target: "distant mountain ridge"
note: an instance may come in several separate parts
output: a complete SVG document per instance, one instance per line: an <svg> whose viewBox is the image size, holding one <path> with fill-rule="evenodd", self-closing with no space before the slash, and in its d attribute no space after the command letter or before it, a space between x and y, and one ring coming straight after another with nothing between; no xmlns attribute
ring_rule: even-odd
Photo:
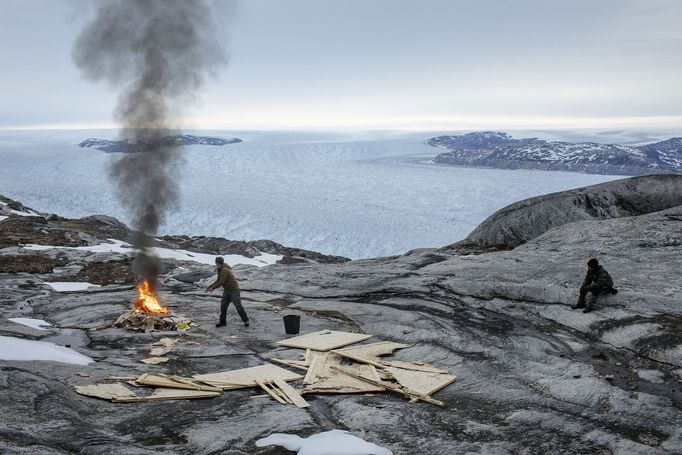
<svg viewBox="0 0 682 455"><path fill-rule="evenodd" d="M162 138L158 143L152 144L128 139L124 140L109 140L93 138L89 138L79 143L78 146L84 148L94 148L109 153L134 153L141 152L151 146L174 146L197 145L203 145L222 146L242 142L240 138L224 138L209 136L198 136L186 134L184 135L175 135Z"/></svg>
<svg viewBox="0 0 682 455"><path fill-rule="evenodd" d="M590 142L575 143L559 141L548 141L535 138L514 138L507 133L488 131L449 136L437 136L426 141L429 145L449 150L434 157L435 163L458 165L513 169L559 170L599 174L626 175L639 175L655 173L682 173L682 138L676 137L660 142L639 146L632 146L616 144L602 144Z"/></svg>

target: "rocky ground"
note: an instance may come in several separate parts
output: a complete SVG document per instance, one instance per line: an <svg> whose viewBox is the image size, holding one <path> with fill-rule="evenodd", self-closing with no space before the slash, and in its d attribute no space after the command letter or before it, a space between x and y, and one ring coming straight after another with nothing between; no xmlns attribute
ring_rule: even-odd
<svg viewBox="0 0 682 455"><path fill-rule="evenodd" d="M212 267L185 261L166 261L162 296L174 311L191 317L199 326L181 334L167 364L155 366L142 364L154 341L167 334L141 334L110 327L114 320L129 308L135 292L123 269L128 256L121 253L95 253L74 249L25 250L20 243L35 243L39 233L70 245L116 237L85 231L73 220L22 231L33 217L18 221L12 216L0 222L3 247L0 254L0 335L64 343L97 361L85 366L48 362L0 361L0 401L4 406L0 422L0 451L11 453L164 453L289 454L278 447L255 448L254 441L277 431L307 435L330 429L344 429L399 454L682 453L682 195L678 178L666 183L673 195L667 205L637 216L591 217L554 224L510 249L454 246L413 251L401 256L335 263L301 262L263 267L235 266L245 306L254 324L244 329L232 307L226 328L215 328L219 296L199 293L210 279ZM97 377L155 372L191 375L256 365L272 357L293 357L299 352L275 346L284 336L282 314L300 314L303 333L323 329L361 331L379 339L417 344L396 354L397 358L430 362L458 375L458 382L433 395L447 404L446 410L425 403L411 404L397 395L308 396L312 408L300 409L253 396L256 392L242 389L204 400L115 404L75 394L71 385L92 383ZM620 293L600 299L596 312L587 314L572 309L588 258L595 256L612 273ZM107 275L118 278L100 288L58 294L44 282ZM47 333L7 321L11 316L44 319L59 327ZM509 216L503 226L511 232L518 217ZM651 189L661 185L662 177L650 176Z"/></svg>

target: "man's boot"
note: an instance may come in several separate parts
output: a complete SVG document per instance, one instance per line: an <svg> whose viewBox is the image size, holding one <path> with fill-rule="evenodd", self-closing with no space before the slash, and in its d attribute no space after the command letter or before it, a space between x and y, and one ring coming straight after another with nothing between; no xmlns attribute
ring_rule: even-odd
<svg viewBox="0 0 682 455"><path fill-rule="evenodd" d="M226 326L226 322L220 322L215 325L217 327L221 327Z"/></svg>
<svg viewBox="0 0 682 455"><path fill-rule="evenodd" d="M572 306L571 309L575 309L584 308L585 306L585 300L584 298L580 298L576 305Z"/></svg>

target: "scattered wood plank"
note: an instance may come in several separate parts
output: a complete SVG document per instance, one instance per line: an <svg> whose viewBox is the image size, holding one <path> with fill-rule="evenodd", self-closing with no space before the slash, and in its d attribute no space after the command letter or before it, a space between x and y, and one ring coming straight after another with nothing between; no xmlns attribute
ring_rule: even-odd
<svg viewBox="0 0 682 455"><path fill-rule="evenodd" d="M75 391L79 394L108 400L112 400L115 398L136 397L135 393L126 387L121 383L114 383L112 384L100 384L80 386L74 386Z"/></svg>
<svg viewBox="0 0 682 455"><path fill-rule="evenodd" d="M445 403L427 396L411 391L402 386L398 386L358 375L340 367L332 366L333 369L342 373L371 384L383 387L383 388L403 395L411 399L415 398L441 407L445 407Z"/></svg>
<svg viewBox="0 0 682 455"><path fill-rule="evenodd" d="M162 346L160 347L155 347L150 350L150 355L153 357L159 357L163 356L171 351L171 347Z"/></svg>
<svg viewBox="0 0 682 455"><path fill-rule="evenodd" d="M372 337L372 335L337 331L324 330L276 342L279 345L290 347L306 349L307 348L320 351L327 351L363 341Z"/></svg>
<svg viewBox="0 0 682 455"><path fill-rule="evenodd" d="M283 404L287 404L287 401L286 401L270 387L269 387L268 383L263 380L256 378L255 381L264 391L274 399L280 403Z"/></svg>
<svg viewBox="0 0 682 455"><path fill-rule="evenodd" d="M338 350L331 350L332 353L355 361L361 363L363 363L374 366L377 368L383 369L388 368L382 362L378 360L374 360L362 357L356 355L351 353Z"/></svg>
<svg viewBox="0 0 682 455"><path fill-rule="evenodd" d="M399 349L409 348L415 346L410 344L399 343L388 341L377 342L368 344L352 346L340 349L338 351L352 354L359 357L368 358L376 361L378 357L391 354L395 351Z"/></svg>
<svg viewBox="0 0 682 455"><path fill-rule="evenodd" d="M160 364L165 363L170 359L166 357L150 357L148 358L142 359L141 362L147 364L156 365Z"/></svg>
<svg viewBox="0 0 682 455"><path fill-rule="evenodd" d="M148 396L124 397L118 398L114 398L112 402L123 403L140 402L149 401L166 400L194 399L205 398L213 398L221 395L221 392L217 392L194 390L189 390L173 388L156 388L152 394Z"/></svg>
<svg viewBox="0 0 682 455"><path fill-rule="evenodd" d="M281 365L287 366L301 370L306 371L308 370L308 368L304 363L306 362L301 361L272 358L268 360Z"/></svg>
<svg viewBox="0 0 682 455"><path fill-rule="evenodd" d="M292 381L302 379L303 376L272 364L266 364L254 367L215 373L192 376L194 380L204 383L226 390L242 388L254 387L258 386L255 380L258 379L262 381L270 380L276 378L281 378L285 381Z"/></svg>
<svg viewBox="0 0 682 455"><path fill-rule="evenodd" d="M439 390L454 382L457 378L452 375L420 371L406 370L401 368L389 367L388 371L395 380L402 386L419 395L429 396ZM415 402L420 400L418 398Z"/></svg>
<svg viewBox="0 0 682 455"><path fill-rule="evenodd" d="M399 368L416 371L430 372L433 373L447 374L448 371L436 367L430 364L418 362L391 361L383 361L383 365Z"/></svg>
<svg viewBox="0 0 682 455"><path fill-rule="evenodd" d="M216 392L220 392L221 389L214 387L198 384L187 378L183 378L179 381L168 377L148 374L143 374L134 381L141 385L166 388L181 389Z"/></svg>
<svg viewBox="0 0 682 455"><path fill-rule="evenodd" d="M280 378L274 378L274 384L288 397L291 402L299 408L305 408L311 405L304 399L301 396L296 390Z"/></svg>

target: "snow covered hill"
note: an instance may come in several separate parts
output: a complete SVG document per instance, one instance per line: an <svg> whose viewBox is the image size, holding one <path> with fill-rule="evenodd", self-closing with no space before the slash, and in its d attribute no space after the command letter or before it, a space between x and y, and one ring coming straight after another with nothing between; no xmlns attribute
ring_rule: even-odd
<svg viewBox="0 0 682 455"><path fill-rule="evenodd" d="M512 169L529 169L575 171L596 174L627 175L637 175L657 173L682 173L682 138L677 137L661 142L640 146L583 142L577 143L545 140L534 138L515 139L507 133L486 131L454 136L440 136L429 139L427 144L449 150L440 154L433 160L437 163Z"/></svg>
<svg viewBox="0 0 682 455"><path fill-rule="evenodd" d="M138 142L129 139L123 140L110 140L93 138L89 138L77 144L83 148L94 148L109 153L133 153L143 151L151 145L143 142ZM220 146L242 142L239 138L224 138L207 136L181 135L169 136L162 139L158 145L165 146L205 145Z"/></svg>

